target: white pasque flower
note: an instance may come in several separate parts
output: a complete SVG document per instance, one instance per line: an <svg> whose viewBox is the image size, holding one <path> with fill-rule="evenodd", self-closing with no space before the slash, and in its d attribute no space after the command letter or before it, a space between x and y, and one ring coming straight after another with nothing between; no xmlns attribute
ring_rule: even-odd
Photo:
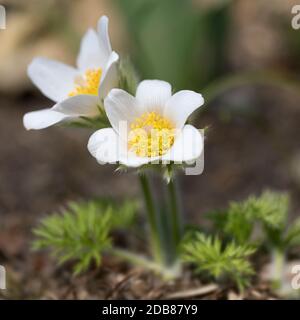
<svg viewBox="0 0 300 320"><path fill-rule="evenodd" d="M42 92L46 96L56 103L52 108L44 109L27 113L23 118L23 122L26 129L42 129L61 122L68 121L81 116L90 117L94 117L98 115L99 111L98 107L101 100L108 94L109 90L117 85L117 62L119 58L117 53L112 51L108 31L108 17L102 16L98 22L98 30L89 29L84 36L81 42L80 50L77 60L77 68L72 67L59 62L43 58L35 58L28 68L28 74L33 82Z"/></svg>
<svg viewBox="0 0 300 320"><path fill-rule="evenodd" d="M104 101L104 107L112 128L105 128L97 131L89 138L88 148L91 154L96 158L99 163L119 163L129 167L138 167L154 161L158 162L167 163L173 162L180 163L191 162L197 159L201 155L203 148L203 138L199 131L193 125L184 125L191 113L204 104L204 100L201 94L187 90L180 91L172 95L170 84L164 81L154 80L144 80L138 86L135 97L120 89L112 89Z"/></svg>

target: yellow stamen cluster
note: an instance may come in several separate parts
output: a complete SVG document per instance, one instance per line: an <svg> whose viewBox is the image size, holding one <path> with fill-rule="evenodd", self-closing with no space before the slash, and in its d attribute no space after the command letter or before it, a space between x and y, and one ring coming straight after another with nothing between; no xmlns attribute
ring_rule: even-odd
<svg viewBox="0 0 300 320"><path fill-rule="evenodd" d="M90 69L86 71L80 82L78 81L75 82L75 87L73 91L69 93L70 97L82 94L98 95L98 89L102 73L102 69L100 68L98 69Z"/></svg>
<svg viewBox="0 0 300 320"><path fill-rule="evenodd" d="M128 137L128 144L129 150L133 151L137 156L144 157L153 157L160 156L164 154L170 149L174 142L175 132L174 126L172 124L169 120L161 116L155 112L146 112L141 117L137 118L131 123L130 130Z"/></svg>

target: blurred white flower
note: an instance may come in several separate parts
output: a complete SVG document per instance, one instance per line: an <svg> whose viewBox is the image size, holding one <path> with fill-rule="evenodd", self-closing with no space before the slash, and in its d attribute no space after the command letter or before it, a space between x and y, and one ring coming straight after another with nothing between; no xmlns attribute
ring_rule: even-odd
<svg viewBox="0 0 300 320"><path fill-rule="evenodd" d="M84 36L82 40L79 54L77 60L77 68L72 67L59 62L43 58L35 58L28 68L28 74L32 81L42 92L46 96L57 103L52 108L44 109L27 113L23 118L23 122L26 129L42 129L61 122L68 121L81 116L90 117L95 117L99 112L98 106L101 100L108 94L109 90L117 85L117 72L116 63L119 58L117 53L112 51L108 31L108 17L102 16L98 22L98 30L89 29Z"/></svg>
<svg viewBox="0 0 300 320"><path fill-rule="evenodd" d="M139 84L135 97L120 89L112 89L104 101L104 107L112 128L101 129L95 132L89 139L88 148L91 154L96 158L99 163L119 163L129 167L138 167L154 161L166 163L174 162L179 163L189 162L195 160L200 156L203 149L203 138L199 131L193 126L185 124L190 114L205 102L201 94L187 90L180 91L172 95L170 84L166 82L157 80L145 80Z"/></svg>

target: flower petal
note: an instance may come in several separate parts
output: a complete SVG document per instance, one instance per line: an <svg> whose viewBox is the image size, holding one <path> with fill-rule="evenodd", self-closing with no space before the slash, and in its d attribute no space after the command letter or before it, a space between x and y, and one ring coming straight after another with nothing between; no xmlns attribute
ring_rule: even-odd
<svg viewBox="0 0 300 320"><path fill-rule="evenodd" d="M108 58L112 52L112 50L109 36L108 29L108 25L109 21L108 17L104 16L103 16L99 19L98 24L98 32L100 48L104 55L105 54L107 58L108 60Z"/></svg>
<svg viewBox="0 0 300 320"><path fill-rule="evenodd" d="M174 122L177 128L182 128L190 115L194 111L198 108L203 105L204 101L202 95L193 91L184 90L176 93L167 101L166 106L164 112L164 116Z"/></svg>
<svg viewBox="0 0 300 320"><path fill-rule="evenodd" d="M95 30L89 29L83 37L81 42L79 54L77 58L77 65L79 69L83 72L89 69L93 69L104 68L107 62L109 56L107 54L105 50L104 52L100 46L98 35Z"/></svg>
<svg viewBox="0 0 300 320"><path fill-rule="evenodd" d="M58 123L66 120L70 118L70 117L66 115L59 112L54 111L51 109L42 109L44 110L40 110L27 113L24 115L23 120L24 127L28 130L37 130L46 128Z"/></svg>
<svg viewBox="0 0 300 320"><path fill-rule="evenodd" d="M172 147L169 152L162 156L162 160L171 161L178 162L176 163L181 163L190 161L195 160L200 156L203 150L204 145L203 138L199 131L194 126L190 125L185 125L180 133L176 139Z"/></svg>
<svg viewBox="0 0 300 320"><path fill-rule="evenodd" d="M96 131L90 138L88 144L88 149L91 154L95 157L100 164L107 164L105 163L114 164L119 163L124 165L128 167L137 167L141 166L150 162L150 158L144 158L138 157L132 153L127 151L127 146L124 142L112 128L107 128Z"/></svg>
<svg viewBox="0 0 300 320"><path fill-rule="evenodd" d="M28 75L33 82L42 92L46 96L52 100L56 102L61 101L67 97L69 93L73 90L74 86L74 80L78 75L78 71L74 68L66 65L62 63L44 58L35 58L31 63L28 68Z"/></svg>
<svg viewBox="0 0 300 320"><path fill-rule="evenodd" d="M164 109L165 104L171 97L171 89L172 91L171 85L167 82L159 80L143 80L138 86L136 94L136 97L139 102L145 109L145 111L160 111Z"/></svg>
<svg viewBox="0 0 300 320"><path fill-rule="evenodd" d="M119 151L120 153L119 147L118 136L115 131L111 128L104 128L106 129L101 129L95 132L90 138L88 144L88 149L91 154L96 158L98 162L102 164L109 163L117 163L119 158Z"/></svg>
<svg viewBox="0 0 300 320"><path fill-rule="evenodd" d="M99 87L99 95L100 99L104 99L112 88L114 88L118 86L118 76L117 63L119 59L119 57L117 53L116 52L112 52L109 57L108 60L107 65L106 65L102 75Z"/></svg>
<svg viewBox="0 0 300 320"><path fill-rule="evenodd" d="M124 156L120 157L119 162L124 165L128 167L136 168L149 163L158 159L154 159L143 157L139 157L135 155L132 153L128 152L127 155L128 156Z"/></svg>
<svg viewBox="0 0 300 320"><path fill-rule="evenodd" d="M83 116L88 117L92 117L96 116L99 112L98 108L99 100L98 96L92 95L79 95L71 97L70 97L61 102L57 104L52 108L53 110L64 114L67 115L75 117Z"/></svg>
<svg viewBox="0 0 300 320"><path fill-rule="evenodd" d="M130 122L140 115L141 115L141 111L138 106L136 99L131 95L125 91L121 89L112 89L107 96L104 101L104 107L108 118L112 126L116 132L120 132L121 125L123 125L122 122L123 120L128 127Z"/></svg>

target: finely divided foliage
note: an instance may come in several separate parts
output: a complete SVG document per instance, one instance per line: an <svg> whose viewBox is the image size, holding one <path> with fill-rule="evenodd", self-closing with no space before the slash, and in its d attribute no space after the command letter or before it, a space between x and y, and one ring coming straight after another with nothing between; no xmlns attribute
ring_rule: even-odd
<svg viewBox="0 0 300 320"><path fill-rule="evenodd" d="M191 263L195 266L197 272L207 274L218 281L224 281L233 280L241 291L248 284L249 276L253 275L254 272L250 262L246 259L255 252L255 248L248 245L239 245L234 242L230 242L224 245L219 237L207 236L199 231L190 235L189 234L184 242L183 240L182 249L182 260Z"/></svg>
<svg viewBox="0 0 300 320"><path fill-rule="evenodd" d="M277 192L265 191L259 197L251 196L246 200L239 202L231 202L228 208L224 210L210 212L207 215L213 222L216 229L227 236L234 239L240 243L244 243L250 241L255 225L259 225L266 229L283 230L286 225L289 208L289 198L287 194Z"/></svg>
<svg viewBox="0 0 300 320"><path fill-rule="evenodd" d="M101 263L101 258L103 253L112 247L111 231L118 228L129 227L135 219L137 207L137 203L133 201L126 201L119 206L108 200L99 200L79 203L72 202L59 213L50 215L43 219L38 227L33 231L37 238L33 244L33 249L42 249L47 248L52 250L52 254L59 260L59 264L70 260L77 262L74 266L74 273L77 274L86 270L93 261L99 266Z"/></svg>
<svg viewBox="0 0 300 320"><path fill-rule="evenodd" d="M249 276L253 275L253 270L249 262L248 257L253 254L259 249L268 248L272 254L275 252L282 256L287 253L290 248L300 244L300 219L296 220L289 228L287 224L289 209L289 198L287 194L277 192L265 191L259 197L251 196L244 201L238 202L231 202L228 208L224 210L211 212L207 214L213 223L213 230L210 232L217 232L218 236L214 237L210 236L206 236L200 232L193 232L188 234L185 239L182 246L183 260L192 263L196 268L196 272L206 273L218 281L228 279L235 283L241 289L249 283Z"/></svg>

